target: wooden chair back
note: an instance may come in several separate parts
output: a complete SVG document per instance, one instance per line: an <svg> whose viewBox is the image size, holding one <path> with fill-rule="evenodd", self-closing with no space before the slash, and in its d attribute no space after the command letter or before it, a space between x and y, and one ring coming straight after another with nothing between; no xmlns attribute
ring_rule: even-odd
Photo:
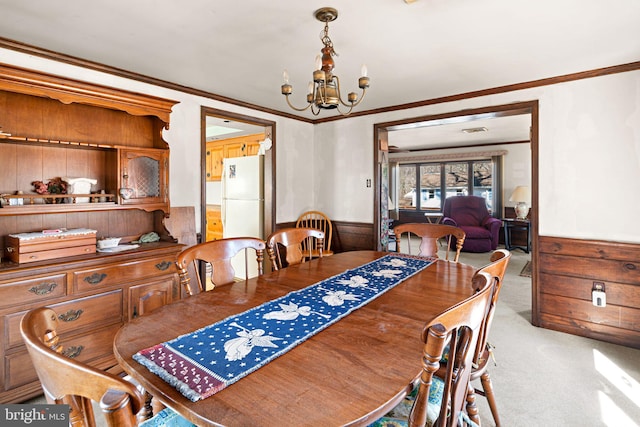
<svg viewBox="0 0 640 427"><path fill-rule="evenodd" d="M319 230L310 228L285 228L272 233L267 240L267 251L274 270L278 270L288 266L303 263L305 260L313 258L312 248L318 248L318 252L317 257L323 258L323 241L325 236L323 232ZM303 249L303 241L307 241L304 252ZM311 241L315 239L315 244Z"/></svg>
<svg viewBox="0 0 640 427"><path fill-rule="evenodd" d="M206 285L197 273L194 281L198 284L196 290L192 285L193 281L189 272L189 266L193 264L195 272L199 271L197 264L199 260L211 264L211 281L214 287L234 283L237 274L231 263L231 259L235 257L240 251L245 250L245 281L248 277L249 249L255 250L257 267L259 276L263 274L264 253L266 246L265 242L259 238L247 237L238 237L236 238L226 238L199 244L186 248L179 254L176 262L182 285L189 295L200 292L206 291Z"/></svg>
<svg viewBox="0 0 640 427"><path fill-rule="evenodd" d="M20 322L21 333L49 404L69 404L71 409L70 426L95 426L93 407L91 401L99 402L108 426L128 427L137 425L136 414L143 408L144 401L141 393L135 386L119 377L77 361L65 355L57 334L58 322L57 314L51 309L44 307L28 311Z"/></svg>
<svg viewBox="0 0 640 427"><path fill-rule="evenodd" d="M407 234L408 253L412 254L412 247L411 236L415 235L421 238L417 254L421 256L438 258L438 244L440 239L445 238L447 241L446 260L449 260L451 249L451 243L452 237L455 237L456 243L454 262L458 262L460 254L466 235L462 229L454 226L441 224L419 223L406 223L397 225L393 228L396 239L396 252L401 252L401 235Z"/></svg>
<svg viewBox="0 0 640 427"><path fill-rule="evenodd" d="M427 412L430 389L434 375L438 370L445 348L448 347L448 359L444 382L444 389L440 412L435 425L440 426L456 426L465 402L473 364L474 351L491 297L493 288L492 281L488 274L480 272L474 276L474 286L481 290L465 300L441 313L425 325L422 334L423 347L422 370L418 385L418 390L414 404L409 415L409 427L424 426L427 420Z"/></svg>
<svg viewBox="0 0 640 427"><path fill-rule="evenodd" d="M494 288L491 300L487 312L480 337L478 341L476 352L476 358L475 362L477 363L479 358L483 357L483 353L486 351L488 337L490 330L500 292L507 267L510 261L511 253L504 249L495 250L490 259L490 263L480 268L477 273L482 272L488 274L492 279L494 283Z"/></svg>
<svg viewBox="0 0 640 427"><path fill-rule="evenodd" d="M298 217L296 224L296 228L310 228L319 230L325 233L322 250L323 252L323 256L328 256L334 254L331 249L332 239L332 222L323 212L317 211L307 211ZM306 251L307 239L302 244L302 250ZM317 254L319 252L317 248L312 248L313 254Z"/></svg>

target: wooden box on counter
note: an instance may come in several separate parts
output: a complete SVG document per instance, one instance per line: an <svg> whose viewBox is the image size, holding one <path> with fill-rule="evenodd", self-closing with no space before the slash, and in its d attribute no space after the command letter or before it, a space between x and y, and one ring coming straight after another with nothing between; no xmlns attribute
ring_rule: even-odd
<svg viewBox="0 0 640 427"><path fill-rule="evenodd" d="M91 254L96 252L97 231L89 229L72 229L50 233L44 232L38 232L11 234L5 237L5 251L7 258L16 263L26 263L53 259L86 254Z"/></svg>

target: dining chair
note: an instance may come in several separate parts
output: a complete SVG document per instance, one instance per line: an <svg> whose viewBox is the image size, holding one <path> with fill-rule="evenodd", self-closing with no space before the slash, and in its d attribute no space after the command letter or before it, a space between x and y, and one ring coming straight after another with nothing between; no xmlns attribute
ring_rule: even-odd
<svg viewBox="0 0 640 427"><path fill-rule="evenodd" d="M236 276L236 272L232 265L231 261L240 251L245 250L245 280L249 278L249 249L255 250L258 275L263 275L264 252L266 247L265 243L262 239L251 237L236 237L222 239L201 243L184 249L178 256L176 263L180 278L181 284L189 295L200 292L206 291L206 282L204 283L199 274L193 272L198 272L198 261L203 261L211 265L211 282L214 287L234 283ZM195 276L198 286L196 290L191 286L192 280L191 275ZM191 265L192 274L188 273Z"/></svg>
<svg viewBox="0 0 640 427"><path fill-rule="evenodd" d="M488 342L488 338L498 299L507 267L511 257L511 253L504 249L500 249L493 252L490 258L490 263L479 269L478 272L489 274L494 282L494 286L492 296L478 341L474 358L474 366L471 375L467 400L468 402L468 411L471 419L478 423L477 409L475 406L475 393L486 397L495 423L497 427L501 426L491 380L488 370L488 361L493 358L493 346ZM475 388L471 383L479 378L480 380L482 389Z"/></svg>
<svg viewBox="0 0 640 427"><path fill-rule="evenodd" d="M481 290L461 302L445 310L426 323L423 329L421 337L423 344L421 357L415 357L416 361L420 359L422 370L413 390L406 398L387 414L372 424L373 427L380 427L392 425L408 425L409 427L438 426L476 425L467 415L465 405L476 345L479 339L493 290L493 281L488 273L480 272L473 277L473 286ZM440 378L435 375L438 371L444 354L447 349L449 355L444 375Z"/></svg>
<svg viewBox="0 0 640 427"><path fill-rule="evenodd" d="M451 250L452 236L455 240L456 244L454 262L458 262L460 254L465 238L465 232L461 229L457 227L443 224L419 223L406 223L397 225L393 228L396 240L396 252L401 252L401 235L407 234L407 253L411 255L412 249L412 235L420 237L420 241L417 255L438 258L438 243L440 239L447 238L447 247L445 260L449 260Z"/></svg>
<svg viewBox="0 0 640 427"><path fill-rule="evenodd" d="M325 237L322 248L323 256L328 256L333 255L333 251L331 250L332 238L332 223L328 216L322 212L318 211L307 211L300 215L296 223L296 228L310 228L317 229L325 233ZM313 246L312 251L312 257L318 257L318 249ZM305 240L302 247L303 251L306 251L306 247L307 241Z"/></svg>
<svg viewBox="0 0 640 427"><path fill-rule="evenodd" d="M67 356L57 333L58 325L58 317L55 311L46 307L40 307L27 312L22 319L20 325L21 334L42 386L46 400L51 404L66 404L70 406L69 423L75 427L94 427L96 423L93 402L98 402L108 427L129 427L141 425L163 426L193 425L172 410L167 408L152 418L147 419L150 413L146 411L144 398L139 386L111 373L98 369Z"/></svg>
<svg viewBox="0 0 640 427"><path fill-rule="evenodd" d="M318 248L317 258L323 258L323 252L322 248L325 235L322 231L310 228L286 228L273 232L267 239L267 251L272 264L273 270L278 270L288 266L302 263L309 259L313 258L312 249L314 247ZM303 241L308 241L303 252ZM315 244L311 240L316 240Z"/></svg>

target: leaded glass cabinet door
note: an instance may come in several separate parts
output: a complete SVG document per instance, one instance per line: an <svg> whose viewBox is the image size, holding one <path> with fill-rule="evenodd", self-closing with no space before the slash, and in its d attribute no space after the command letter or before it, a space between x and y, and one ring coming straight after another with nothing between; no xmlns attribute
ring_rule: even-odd
<svg viewBox="0 0 640 427"><path fill-rule="evenodd" d="M120 154L119 203L125 205L140 204L142 209L149 210L161 209L168 212L168 150L160 149L122 149Z"/></svg>

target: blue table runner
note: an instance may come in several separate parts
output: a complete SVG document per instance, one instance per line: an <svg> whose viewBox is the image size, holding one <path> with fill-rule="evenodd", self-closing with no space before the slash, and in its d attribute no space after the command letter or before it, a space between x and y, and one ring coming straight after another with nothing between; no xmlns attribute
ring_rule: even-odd
<svg viewBox="0 0 640 427"><path fill-rule="evenodd" d="M194 402L210 396L258 369L397 285L430 265L433 259L400 254L390 254L363 265L288 294L185 335L140 351L132 357L181 392L186 397Z"/></svg>

